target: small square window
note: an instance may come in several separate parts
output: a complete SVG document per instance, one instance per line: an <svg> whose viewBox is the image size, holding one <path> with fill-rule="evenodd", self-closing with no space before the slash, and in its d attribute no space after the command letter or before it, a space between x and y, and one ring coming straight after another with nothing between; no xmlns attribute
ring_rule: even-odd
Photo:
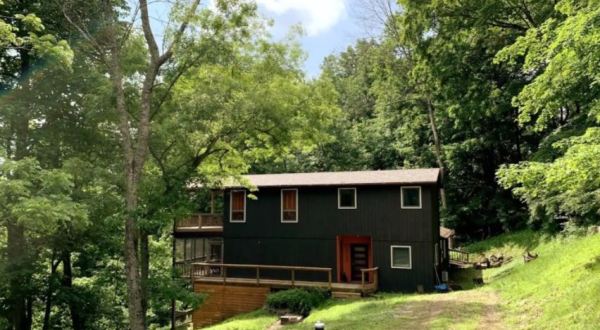
<svg viewBox="0 0 600 330"><path fill-rule="evenodd" d="M421 209L421 187L415 186L417 187L401 187L401 207L407 209Z"/></svg>
<svg viewBox="0 0 600 330"><path fill-rule="evenodd" d="M406 269L412 269L412 265L411 246L391 246L391 268Z"/></svg>
<svg viewBox="0 0 600 330"><path fill-rule="evenodd" d="M341 209L356 209L357 207L357 203L356 188L339 188L338 191L338 208Z"/></svg>

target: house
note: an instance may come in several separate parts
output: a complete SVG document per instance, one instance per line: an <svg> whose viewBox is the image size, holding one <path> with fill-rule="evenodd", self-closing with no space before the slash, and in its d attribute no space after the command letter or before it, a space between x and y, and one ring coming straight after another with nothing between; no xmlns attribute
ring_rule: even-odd
<svg viewBox="0 0 600 330"><path fill-rule="evenodd" d="M437 282L447 251L441 251L446 246L440 236L439 211L439 169L404 169L399 170L249 175L244 178L253 186L251 190L239 182L227 183L222 190L222 219L220 224L213 208L211 214L202 214L177 224L175 233L177 258L180 263L187 261L206 261L216 266L210 268L207 263L198 263L198 269L189 271L200 275L203 284L215 281L242 284L256 278L258 283L270 283L270 287L313 285L325 282L332 291L351 288L353 284L364 291L365 283L375 283L375 289L382 291L430 291Z"/></svg>

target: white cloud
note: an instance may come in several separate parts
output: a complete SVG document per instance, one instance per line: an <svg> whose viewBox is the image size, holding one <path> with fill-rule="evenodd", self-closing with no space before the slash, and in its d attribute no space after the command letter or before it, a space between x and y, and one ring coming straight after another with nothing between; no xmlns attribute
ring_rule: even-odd
<svg viewBox="0 0 600 330"><path fill-rule="evenodd" d="M345 0L256 0L258 4L262 6L268 11L280 15L286 14L290 12L297 16L305 29L309 36L314 36L331 28L345 15L346 11Z"/></svg>

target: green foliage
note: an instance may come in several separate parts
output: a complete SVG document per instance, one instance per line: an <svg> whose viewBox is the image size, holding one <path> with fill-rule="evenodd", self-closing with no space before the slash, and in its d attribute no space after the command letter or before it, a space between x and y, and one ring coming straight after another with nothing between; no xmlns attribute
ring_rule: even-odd
<svg viewBox="0 0 600 330"><path fill-rule="evenodd" d="M598 99L599 87L598 64L600 60L600 33L597 27L600 17L599 1L560 1L556 7L560 15L547 19L537 28L529 29L526 35L517 39L515 43L498 53L496 60L514 64L522 62L520 66L522 73L532 75L533 79L514 100L514 104L519 107L519 122L524 126L536 131L548 131L548 141L529 161L503 167L498 172L498 180L505 188L509 188L529 206L532 223L551 228L557 228L557 218L565 216L580 224L600 223L600 185L599 174L600 137L598 113Z"/></svg>
<svg viewBox="0 0 600 330"><path fill-rule="evenodd" d="M289 289L270 294L267 298L266 303L267 307L273 311L280 310L287 310L291 312L305 316L309 314L311 310L323 304L328 299L328 294L326 291L317 289Z"/></svg>

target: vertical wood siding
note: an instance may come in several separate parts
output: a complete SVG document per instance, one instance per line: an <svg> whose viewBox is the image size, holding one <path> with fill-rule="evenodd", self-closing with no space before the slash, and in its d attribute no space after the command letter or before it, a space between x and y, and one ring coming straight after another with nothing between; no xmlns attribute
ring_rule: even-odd
<svg viewBox="0 0 600 330"><path fill-rule="evenodd" d="M336 236L341 235L371 236L373 244L373 265L380 268L380 289L386 291L416 291L418 285L422 285L427 290L431 290L435 281L434 264L434 244L439 240L439 219L437 185L422 185L422 209L402 209L400 203L400 186L357 186L357 209L338 209L337 194L337 186L327 187L298 187L298 223L281 223L281 188L264 188L255 193L257 200L248 199L246 207L246 223L230 223L228 211L224 215L224 263L248 263L329 267L335 268L337 278L336 255ZM392 269L390 263L390 245L412 245L412 270ZM225 205L229 205L228 194L225 194Z"/></svg>

